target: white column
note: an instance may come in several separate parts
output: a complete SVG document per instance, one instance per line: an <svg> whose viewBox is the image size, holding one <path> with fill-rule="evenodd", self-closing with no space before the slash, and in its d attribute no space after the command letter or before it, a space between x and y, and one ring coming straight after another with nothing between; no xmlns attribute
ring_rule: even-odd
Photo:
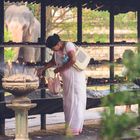
<svg viewBox="0 0 140 140"><path fill-rule="evenodd" d="M6 106L14 110L15 112L15 117L16 129L15 136L15 140L29 140L28 131L28 110L29 110L37 105L35 104L11 104Z"/></svg>

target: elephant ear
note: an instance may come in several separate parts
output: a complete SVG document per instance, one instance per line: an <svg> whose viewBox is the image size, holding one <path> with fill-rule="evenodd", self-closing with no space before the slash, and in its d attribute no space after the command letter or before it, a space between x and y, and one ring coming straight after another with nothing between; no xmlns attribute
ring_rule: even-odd
<svg viewBox="0 0 140 140"><path fill-rule="evenodd" d="M8 24L11 20L13 17L13 15L15 15L17 8L17 6L16 5L12 5L8 7L5 11L5 23Z"/></svg>
<svg viewBox="0 0 140 140"><path fill-rule="evenodd" d="M38 38L40 37L40 23L34 16L34 21L30 26L29 30L30 36L30 41L33 42L38 42ZM34 56L35 56L34 60L35 58L35 62L41 61L40 60L40 48L33 48L35 52Z"/></svg>
<svg viewBox="0 0 140 140"><path fill-rule="evenodd" d="M38 42L38 38L40 37L40 23L34 16L34 21L31 23L29 28L29 32L31 39L32 42Z"/></svg>

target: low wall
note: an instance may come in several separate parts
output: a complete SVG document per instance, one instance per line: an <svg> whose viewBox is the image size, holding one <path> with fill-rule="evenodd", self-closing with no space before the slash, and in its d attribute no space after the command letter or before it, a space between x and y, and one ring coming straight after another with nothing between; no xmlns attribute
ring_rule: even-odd
<svg viewBox="0 0 140 140"><path fill-rule="evenodd" d="M94 58L96 60L104 60L102 59L107 60L109 60L109 47L88 47L84 48L87 53L92 57L90 58ZM124 52L126 49L130 49L134 51L135 53L136 51L136 47L132 47L126 46L128 47L124 46L126 47L122 46L118 47L119 46L115 47L114 48L114 59L122 58L122 56Z"/></svg>
<svg viewBox="0 0 140 140"><path fill-rule="evenodd" d="M109 65L95 65L87 67L86 72L85 70L86 76L86 77L99 78L109 78L110 76L110 69ZM114 68L114 74L120 76L122 76L123 65L119 64L120 65L116 65Z"/></svg>
<svg viewBox="0 0 140 140"><path fill-rule="evenodd" d="M108 65L95 65L91 67L88 67L86 70L86 75L87 77L100 78L106 78L104 77L108 78L110 75L110 69ZM109 47L87 47L83 49L89 54L91 58L94 58L94 60L109 60ZM122 56L125 50L130 49L135 52L136 52L137 47L136 49L136 47L128 47L130 46L124 47L125 46L117 47L119 46L115 47L114 48L114 58L115 60L119 58L122 58ZM122 71L123 67L122 65L116 65L114 71L115 69L114 74L116 75L120 75L118 76L122 75Z"/></svg>

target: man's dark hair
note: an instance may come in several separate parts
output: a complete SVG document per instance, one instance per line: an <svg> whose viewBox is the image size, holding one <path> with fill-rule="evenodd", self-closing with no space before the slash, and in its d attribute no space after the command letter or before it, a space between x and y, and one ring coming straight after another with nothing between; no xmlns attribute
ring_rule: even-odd
<svg viewBox="0 0 140 140"><path fill-rule="evenodd" d="M46 47L50 48L50 49L54 47L59 41L61 41L60 37L58 36L60 35L55 34L53 35L48 37L46 41Z"/></svg>

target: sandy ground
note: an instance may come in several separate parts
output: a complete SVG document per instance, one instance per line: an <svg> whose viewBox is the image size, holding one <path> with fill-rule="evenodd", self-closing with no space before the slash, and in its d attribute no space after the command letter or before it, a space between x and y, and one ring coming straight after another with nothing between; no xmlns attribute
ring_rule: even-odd
<svg viewBox="0 0 140 140"><path fill-rule="evenodd" d="M30 139L35 140L99 140L99 124L100 120L99 119L97 120L86 120L84 124L84 128L82 133L78 136L66 136L65 133L65 128L64 130L65 126L64 123L55 124L51 124L46 126L47 128L47 130L38 131L40 127L38 126L30 128L29 128L31 132L29 134ZM14 140L14 136L13 133L10 137L10 135L8 136L0 136L0 140Z"/></svg>
<svg viewBox="0 0 140 140"><path fill-rule="evenodd" d="M99 131L98 127L99 121L97 120L87 120L89 121L85 121L83 132L84 133L82 133L78 136L73 137L71 136L65 136L64 122L63 124L50 125L48 126L46 131L36 132L34 132L30 133L30 136L35 140L37 140L42 137L42 139L42 140L46 140L44 139L45 137L48 140L65 140L69 139L76 140L98 140L99 134L98 129ZM43 139L43 135L44 137Z"/></svg>

